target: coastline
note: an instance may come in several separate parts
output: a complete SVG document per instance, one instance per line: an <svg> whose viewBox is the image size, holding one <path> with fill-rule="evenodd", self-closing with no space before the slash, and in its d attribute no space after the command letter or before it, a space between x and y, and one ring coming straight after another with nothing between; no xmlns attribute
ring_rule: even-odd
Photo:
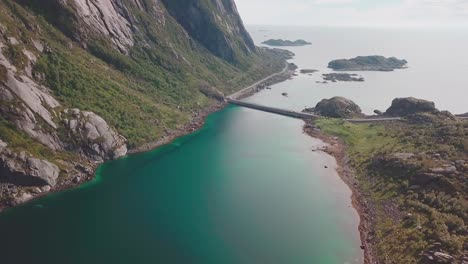
<svg viewBox="0 0 468 264"><path fill-rule="evenodd" d="M207 116L223 109L228 105L227 101L219 101L211 106L205 108L194 114L191 121L177 129L170 131L155 142L145 144L137 148L129 150L126 156L151 151L161 146L169 144L177 138L193 133L202 128L205 123ZM50 194L68 190L81 185L94 179L98 167L105 162L99 163L90 163L92 162L82 160L77 162L83 162L83 173L86 175L77 181L72 177L61 182L49 190L37 193L27 193L32 196L25 198L21 197L14 200L0 201L0 213L1 213L10 208L23 205ZM292 77L296 70L290 70L291 64L285 61L285 68L280 72L271 75L247 87L242 89L234 94L242 93L242 98L250 96L263 89L267 86L282 82ZM246 90L249 91L248 95L243 94Z"/></svg>
<svg viewBox="0 0 468 264"><path fill-rule="evenodd" d="M371 242L372 242L372 219L375 219L375 212L373 209L373 205L366 198L364 193L360 188L357 180L355 176L355 171L349 163L349 158L347 152L347 148L344 142L340 138L324 134L313 125L313 121L307 121L303 128L303 132L314 138L317 138L325 142L327 146L320 150L334 157L337 163L337 173L346 185L351 189L352 193L351 199L353 208L356 210L360 218L359 229L361 244L361 248L364 252L364 264L374 264L378 263L376 259L376 253Z"/></svg>

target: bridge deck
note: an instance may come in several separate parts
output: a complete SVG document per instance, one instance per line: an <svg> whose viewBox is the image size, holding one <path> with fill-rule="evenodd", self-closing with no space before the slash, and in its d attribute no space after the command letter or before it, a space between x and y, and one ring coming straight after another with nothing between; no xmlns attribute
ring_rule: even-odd
<svg viewBox="0 0 468 264"><path fill-rule="evenodd" d="M304 119L314 119L319 117L319 116L312 114L293 111L284 109L271 107L252 103L245 102L228 98L227 100L229 103L245 107L262 111L281 115L295 118Z"/></svg>
<svg viewBox="0 0 468 264"><path fill-rule="evenodd" d="M226 102L244 107L266 112L272 113L285 116L302 119L313 119L320 118L321 116L313 114L300 112L284 109L266 106L263 105L236 100L228 97ZM399 117L389 117L387 118L379 118L357 119L343 119L353 123L369 123L386 122L397 121L402 119Z"/></svg>
<svg viewBox="0 0 468 264"><path fill-rule="evenodd" d="M244 107L262 111L294 118L305 119L313 119L320 118L321 116L313 114L272 107L262 105L253 103L250 103L238 100L242 95L246 94L257 87L260 84L266 81L271 78L284 73L289 69L289 64L285 62L285 68L280 72L272 75L266 78L231 95L226 97L226 101L232 104L238 105ZM398 121L402 119L401 117L381 117L379 118L374 118L352 119L343 119L349 122L356 123L372 123L387 122ZM468 120L468 117L457 116L457 119L462 120Z"/></svg>

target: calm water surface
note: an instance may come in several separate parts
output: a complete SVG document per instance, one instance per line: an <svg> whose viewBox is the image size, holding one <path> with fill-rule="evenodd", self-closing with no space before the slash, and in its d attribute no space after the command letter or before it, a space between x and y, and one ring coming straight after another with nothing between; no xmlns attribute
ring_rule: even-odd
<svg viewBox="0 0 468 264"><path fill-rule="evenodd" d="M258 45L268 38L299 39L304 39L313 43L309 46L287 48L297 55L292 62L296 63L300 69L315 69L321 71L310 76L302 74L293 79L278 85L276 90L266 91L259 97L266 102L274 101L276 105L301 111L305 106L311 107L324 98L329 98L337 95L346 97L356 102L366 113L370 114L377 109L384 111L390 106L392 100L397 97L407 97L411 96L434 101L439 109L448 110L456 114L468 113L468 44L468 31L461 29L439 29L435 30L399 29L380 29L281 27L254 26L249 28L252 36ZM316 81L321 81L320 74L334 72L326 67L330 61L335 59L352 58L360 56L373 55L392 56L409 61L409 68L392 72L356 72L366 79L364 83L356 82L350 83L342 82L323 84L317 84ZM289 92L289 99L281 96L281 92Z"/></svg>
<svg viewBox="0 0 468 264"><path fill-rule="evenodd" d="M0 263L173 263L177 264L198 263L207 264L250 263L254 264L273 263L289 264L314 263L328 264L362 262L362 253L359 248L358 215L350 206L350 191L339 178L334 170L335 162L330 156L311 150L323 143L302 133L302 121L237 107L231 107L210 116L204 128L197 133L187 136L154 151L107 163L99 168L96 180L77 189L53 195L3 213L0 217Z"/></svg>
<svg viewBox="0 0 468 264"><path fill-rule="evenodd" d="M323 153L311 151L323 143L302 134L302 121L237 107L231 107L210 116L202 130L154 151L107 163L99 169L96 180L77 189L50 196L6 212L0 216L0 263L106 263L243 264L362 263L362 252L359 248L358 217L355 210L351 208L350 191L333 169L336 165L334 159ZM316 69L321 71L312 76L301 75L247 99L253 102L299 110L314 105L323 98L339 95L353 99L369 114L375 109L385 110L394 97L413 96L435 101L438 107L457 113L467 112L468 84L468 32L360 29L252 27L251 32L257 44L268 38L306 39L313 42L312 46L289 48L297 54L293 62L303 69ZM316 84L321 74L332 71L326 68L329 60L374 54L403 58L409 61L409 69L390 72L360 72L367 80L363 83L342 83ZM289 93L289 97L280 96L283 91Z"/></svg>

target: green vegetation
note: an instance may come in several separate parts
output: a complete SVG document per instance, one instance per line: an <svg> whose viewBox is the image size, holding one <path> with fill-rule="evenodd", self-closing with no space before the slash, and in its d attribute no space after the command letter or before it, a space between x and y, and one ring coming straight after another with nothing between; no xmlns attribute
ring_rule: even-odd
<svg viewBox="0 0 468 264"><path fill-rule="evenodd" d="M454 121L439 121L435 123L415 124L404 122L374 125L364 124L354 124L334 119L321 119L315 123L324 133L340 137L346 144L351 163L355 169L361 189L374 207L375 218L372 224L375 232L375 247L382 263L422 263L425 254L435 249L461 259L466 241L468 214L468 189L466 182L468 151L466 142L468 137L468 122ZM393 158L398 153L414 153L409 160ZM425 173L449 167L458 171L451 173Z"/></svg>
<svg viewBox="0 0 468 264"><path fill-rule="evenodd" d="M130 149L156 140L167 131L188 123L194 113L218 103L202 94L199 90L207 85L227 94L284 68L284 61L281 55L272 51L260 50L255 54L239 58L238 62L234 65L211 54L197 43L187 37L180 25L169 19L163 28L154 14L142 11L131 4L127 5L139 24L140 31L136 32L136 45L124 55L112 46L111 41L87 31L87 49L82 49L80 43L75 42L73 37L83 29L76 17L71 15L70 22L66 24L61 23L63 16L53 17L54 10L62 8L53 1L47 1L41 5L29 0L19 1L22 5L10 0L0 2L0 23L7 28L6 36L13 36L19 40L20 44L6 47L6 53L21 71L25 65L23 47L35 52L32 41L40 41L46 44L46 51L40 54L33 71L44 76L43 84L51 89L54 95L64 107L79 108L84 111L92 111L104 118L111 126L128 139ZM74 10L65 10L72 14Z"/></svg>
<svg viewBox="0 0 468 264"><path fill-rule="evenodd" d="M23 69L26 65L28 61L27 57L23 54L22 47L21 45L14 45L8 44L6 48L4 48L4 52L5 56L9 59L9 61L13 62L13 65L19 69Z"/></svg>
<svg viewBox="0 0 468 264"><path fill-rule="evenodd" d="M22 151L26 151L34 156L34 157L53 161L61 159L69 159L76 158L74 154L66 152L56 152L35 141L23 132L19 130L14 126L8 122L2 117L0 117L0 138L8 143L8 147L12 150L18 153Z"/></svg>
<svg viewBox="0 0 468 264"><path fill-rule="evenodd" d="M0 65L0 82L3 82L7 80L7 69L2 65Z"/></svg>

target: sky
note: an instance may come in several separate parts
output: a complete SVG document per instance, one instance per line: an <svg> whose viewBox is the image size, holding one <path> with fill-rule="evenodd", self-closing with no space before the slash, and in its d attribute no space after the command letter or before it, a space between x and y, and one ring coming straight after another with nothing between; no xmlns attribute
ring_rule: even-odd
<svg viewBox="0 0 468 264"><path fill-rule="evenodd" d="M379 27L468 27L468 0L235 0L240 13L246 25L295 25L312 26L316 25L323 26L354 26Z"/></svg>

